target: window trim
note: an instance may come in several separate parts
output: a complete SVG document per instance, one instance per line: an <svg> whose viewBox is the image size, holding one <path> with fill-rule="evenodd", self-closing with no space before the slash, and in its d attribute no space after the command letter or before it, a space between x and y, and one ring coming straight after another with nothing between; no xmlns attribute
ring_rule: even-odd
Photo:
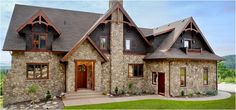
<svg viewBox="0 0 236 110"><path fill-rule="evenodd" d="M138 63L140 64L128 64L128 78L140 78L144 77L143 72L144 74L143 70L144 72L144 67L143 69L144 64L142 63ZM142 73L141 74L143 75L139 76L130 76L129 73L129 65L133 65L131 66L138 65L142 65Z"/></svg>
<svg viewBox="0 0 236 110"><path fill-rule="evenodd" d="M131 44L132 40L129 38L125 38L125 51L131 51ZM126 41L129 40L130 41L129 45L129 49L126 48Z"/></svg>
<svg viewBox="0 0 236 110"><path fill-rule="evenodd" d="M107 36L100 36L99 41L99 48L102 50L107 50L108 49L107 42ZM101 48L101 39L104 38L105 40L105 48Z"/></svg>
<svg viewBox="0 0 236 110"><path fill-rule="evenodd" d="M192 39L184 39L183 42L183 47L186 48L191 49L192 45ZM185 47L185 41L188 41L189 43L188 47Z"/></svg>
<svg viewBox="0 0 236 110"><path fill-rule="evenodd" d="M185 67L180 67L180 71L179 69L180 75L179 73L180 77L180 87L186 87L186 80L187 72L187 68ZM181 85L181 69L185 69L184 81L184 85Z"/></svg>
<svg viewBox="0 0 236 110"><path fill-rule="evenodd" d="M156 72L152 72L152 83L153 85L157 85L157 84L156 80L158 76ZM156 74L156 79L154 81L154 77ZM155 74L155 75L154 76L154 74Z"/></svg>
<svg viewBox="0 0 236 110"><path fill-rule="evenodd" d="M29 80L36 80L45 79L49 79L49 63L41 63L31 62L33 63L29 62L31 63L26 63L26 79ZM47 78L28 78L28 65L47 65ZM42 72L42 69L41 70ZM34 72L34 74L35 74L35 73Z"/></svg>
<svg viewBox="0 0 236 110"><path fill-rule="evenodd" d="M32 45L31 50L47 50L48 44L48 34L47 33L33 32L32 33L32 39L31 37L32 41ZM34 36L37 35L45 35L46 39L45 37L45 48L36 48L36 46L34 44ZM39 45L40 45L40 44L39 43Z"/></svg>
<svg viewBox="0 0 236 110"><path fill-rule="evenodd" d="M209 77L208 79L209 75L209 71L208 67L204 67L203 70L203 85L208 85L209 83ZM207 81L206 79L207 83L206 84L204 83L205 79L204 78L205 70L207 70Z"/></svg>

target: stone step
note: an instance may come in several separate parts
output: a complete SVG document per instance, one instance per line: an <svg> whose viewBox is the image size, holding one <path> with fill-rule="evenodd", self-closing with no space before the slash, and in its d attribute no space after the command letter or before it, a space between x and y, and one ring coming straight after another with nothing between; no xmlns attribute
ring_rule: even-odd
<svg viewBox="0 0 236 110"><path fill-rule="evenodd" d="M79 95L75 96L75 95L70 96L66 96L63 100L73 100L82 99L95 98L105 97L107 96L100 94L96 94L98 95L85 95L81 96Z"/></svg>
<svg viewBox="0 0 236 110"><path fill-rule="evenodd" d="M93 92L81 93L76 92L72 93L66 94L66 96L81 96L94 95L102 95L102 92Z"/></svg>

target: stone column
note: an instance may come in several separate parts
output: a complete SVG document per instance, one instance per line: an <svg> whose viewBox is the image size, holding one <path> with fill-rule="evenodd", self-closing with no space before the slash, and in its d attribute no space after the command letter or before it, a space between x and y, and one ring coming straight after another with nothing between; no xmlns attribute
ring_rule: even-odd
<svg viewBox="0 0 236 110"><path fill-rule="evenodd" d="M123 87L124 79L125 81L123 70L123 23L118 21L123 21L123 15L121 11L119 10L115 10L112 14L111 20L112 19L111 25L110 42L110 47L111 49L110 54L111 72L111 92L114 93L114 90L117 86L119 89L119 90Z"/></svg>

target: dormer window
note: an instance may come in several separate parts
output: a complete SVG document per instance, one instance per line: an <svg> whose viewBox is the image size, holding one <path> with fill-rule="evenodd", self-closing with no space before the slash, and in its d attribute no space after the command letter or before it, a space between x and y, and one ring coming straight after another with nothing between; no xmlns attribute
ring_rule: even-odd
<svg viewBox="0 0 236 110"><path fill-rule="evenodd" d="M33 48L36 49L46 49L47 45L47 34L38 33L34 33L33 36Z"/></svg>
<svg viewBox="0 0 236 110"><path fill-rule="evenodd" d="M184 48L191 48L191 40L184 40Z"/></svg>
<svg viewBox="0 0 236 110"><path fill-rule="evenodd" d="M127 51L131 50L131 40L129 39L125 39L125 50L129 50Z"/></svg>

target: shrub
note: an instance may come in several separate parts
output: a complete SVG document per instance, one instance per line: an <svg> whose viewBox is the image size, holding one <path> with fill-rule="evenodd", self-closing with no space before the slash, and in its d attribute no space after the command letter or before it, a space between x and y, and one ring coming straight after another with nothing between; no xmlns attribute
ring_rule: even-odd
<svg viewBox="0 0 236 110"><path fill-rule="evenodd" d="M133 83L131 82L130 81L128 85L129 93L131 93L133 87Z"/></svg>
<svg viewBox="0 0 236 110"><path fill-rule="evenodd" d="M125 94L125 90L121 90L121 94Z"/></svg>
<svg viewBox="0 0 236 110"><path fill-rule="evenodd" d="M180 96L184 96L184 91L182 90L180 94Z"/></svg>
<svg viewBox="0 0 236 110"><path fill-rule="evenodd" d="M47 97L45 97L47 101L51 99L52 97L52 95L50 91L47 91L46 95L45 96Z"/></svg>
<svg viewBox="0 0 236 110"><path fill-rule="evenodd" d="M117 96L118 92L118 87L115 87L115 93Z"/></svg>
<svg viewBox="0 0 236 110"><path fill-rule="evenodd" d="M192 97L193 97L193 94L191 93L187 96Z"/></svg>
<svg viewBox="0 0 236 110"><path fill-rule="evenodd" d="M27 92L30 94L33 105L37 99L37 98L36 94L39 88L39 86L35 84L30 85L27 89Z"/></svg>
<svg viewBox="0 0 236 110"><path fill-rule="evenodd" d="M215 90L209 90L205 93L210 96L215 96L217 93L217 91Z"/></svg>

